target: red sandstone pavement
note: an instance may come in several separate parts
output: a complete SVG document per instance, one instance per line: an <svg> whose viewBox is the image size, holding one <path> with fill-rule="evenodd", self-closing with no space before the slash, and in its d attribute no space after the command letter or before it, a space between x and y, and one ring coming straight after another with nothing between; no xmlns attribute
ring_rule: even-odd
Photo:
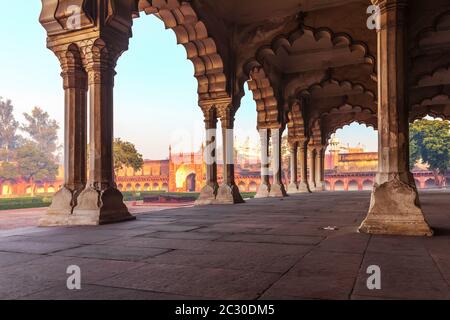
<svg viewBox="0 0 450 320"><path fill-rule="evenodd" d="M32 208L28 209L2 210L0 212L0 230L13 230L11 229L30 227L37 226L39 220L46 212L47 208ZM179 204L169 204L141 205L139 203L131 202L126 204L133 215L138 215L144 213L155 212L170 209L178 208L189 207L193 206L193 203Z"/></svg>
<svg viewBox="0 0 450 320"><path fill-rule="evenodd" d="M222 205L166 210L139 214L136 220L115 224L91 227L22 228L0 232L0 299L80 299L84 300L111 299L135 299L144 300L167 299L288 299L450 299L450 193L432 191L421 194L421 202L427 219L436 232L435 237L406 237L359 234L357 229L369 209L370 192L300 194L285 198L253 199L244 204L233 206ZM67 286L67 270L68 266L78 266L81 271L81 290L69 290ZM381 271L380 288L375 291L368 287L369 269L375 265Z"/></svg>

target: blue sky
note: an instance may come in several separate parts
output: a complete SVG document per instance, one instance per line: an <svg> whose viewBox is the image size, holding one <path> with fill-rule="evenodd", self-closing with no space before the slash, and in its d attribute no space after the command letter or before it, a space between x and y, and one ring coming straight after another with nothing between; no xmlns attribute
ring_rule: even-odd
<svg viewBox="0 0 450 320"><path fill-rule="evenodd" d="M144 15L139 19L135 20L130 48L118 61L115 92L115 136L133 142L146 159L156 159L168 157L168 145L172 144L175 151L188 151L199 148L203 135L203 117L197 102L197 85L192 64L186 57L186 53L183 47L176 44L175 34L170 30L165 30L162 22L157 17ZM45 47L46 34L38 21L42 1L31 1L0 1L0 38L2 42L0 53L0 96L13 100L17 120L23 120L22 113L30 111L33 106L40 106L63 126L64 100L59 63L53 53ZM256 137L256 106L248 90L236 117L236 129L238 137ZM337 132L338 138L345 144L356 145L360 142L371 151L376 150L377 146L376 136L373 130L357 125L351 125ZM9 12L21 12L20 20Z"/></svg>

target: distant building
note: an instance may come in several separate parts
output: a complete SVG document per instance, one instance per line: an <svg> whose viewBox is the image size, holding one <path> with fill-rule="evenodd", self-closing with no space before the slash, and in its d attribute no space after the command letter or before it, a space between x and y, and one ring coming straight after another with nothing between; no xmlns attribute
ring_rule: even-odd
<svg viewBox="0 0 450 320"><path fill-rule="evenodd" d="M187 153L173 153L169 146L169 158L165 160L146 160L141 170L136 171L131 168L117 171L116 182L119 190L127 192L162 191L173 192L200 192L206 178L206 166L203 160L204 147L197 152ZM325 177L326 189L330 191L345 191L372 190L378 166L378 152L366 152L363 146L352 147L341 144L334 134L326 155L325 168ZM241 192L256 192L260 183L260 173L259 146L252 145L248 139L242 143L236 143L236 182ZM6 181L0 181L0 197L32 195L31 185L25 181L18 181L14 183ZM435 177L424 165L418 164L413 172L418 189L437 188ZM62 186L64 173L61 165L56 181L37 184L34 194L51 194L55 192ZM285 184L289 181L289 156L287 152L283 152L283 180ZM222 163L218 160L218 175L219 185L222 181ZM450 187L450 174L446 179L446 185ZM221 159L219 147L217 159ZM286 144L288 140L284 139L283 143Z"/></svg>
<svg viewBox="0 0 450 320"><path fill-rule="evenodd" d="M326 189L333 191L351 191L372 190L378 166L378 152L366 152L364 147L358 146L354 148L347 146L341 144L334 134L330 141L330 145L326 157L325 173ZM436 181L434 175L425 165L418 163L412 171L418 188L421 189L436 188L440 185L445 185L450 186L450 174L446 178L445 184L440 181Z"/></svg>

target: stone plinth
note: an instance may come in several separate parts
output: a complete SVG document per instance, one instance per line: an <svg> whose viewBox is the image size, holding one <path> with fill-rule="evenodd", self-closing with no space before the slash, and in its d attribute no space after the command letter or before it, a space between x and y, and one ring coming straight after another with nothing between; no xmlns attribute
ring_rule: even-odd
<svg viewBox="0 0 450 320"><path fill-rule="evenodd" d="M397 179L385 183L379 186L375 186L368 215L358 230L363 233L378 234L418 236L432 236L433 232L425 220L422 211L420 207L418 195L416 189Z"/></svg>

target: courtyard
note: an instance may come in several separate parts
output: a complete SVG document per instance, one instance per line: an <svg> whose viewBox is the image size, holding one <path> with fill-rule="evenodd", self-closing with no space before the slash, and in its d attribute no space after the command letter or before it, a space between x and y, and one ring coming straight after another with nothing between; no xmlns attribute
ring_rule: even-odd
<svg viewBox="0 0 450 320"><path fill-rule="evenodd" d="M360 234L356 230L368 212L370 192L300 194L284 198L273 198L249 200L244 204L232 206L225 205L171 209L140 214L135 221L92 227L31 227L0 231L0 299L232 299L293 299L450 299L450 196L449 192L431 191L421 193L421 203L426 218L435 231L435 237L403 237ZM367 286L368 266L380 266L381 274L381 290L369 290ZM67 283L69 266L78 266L81 271L81 290L68 290Z"/></svg>

